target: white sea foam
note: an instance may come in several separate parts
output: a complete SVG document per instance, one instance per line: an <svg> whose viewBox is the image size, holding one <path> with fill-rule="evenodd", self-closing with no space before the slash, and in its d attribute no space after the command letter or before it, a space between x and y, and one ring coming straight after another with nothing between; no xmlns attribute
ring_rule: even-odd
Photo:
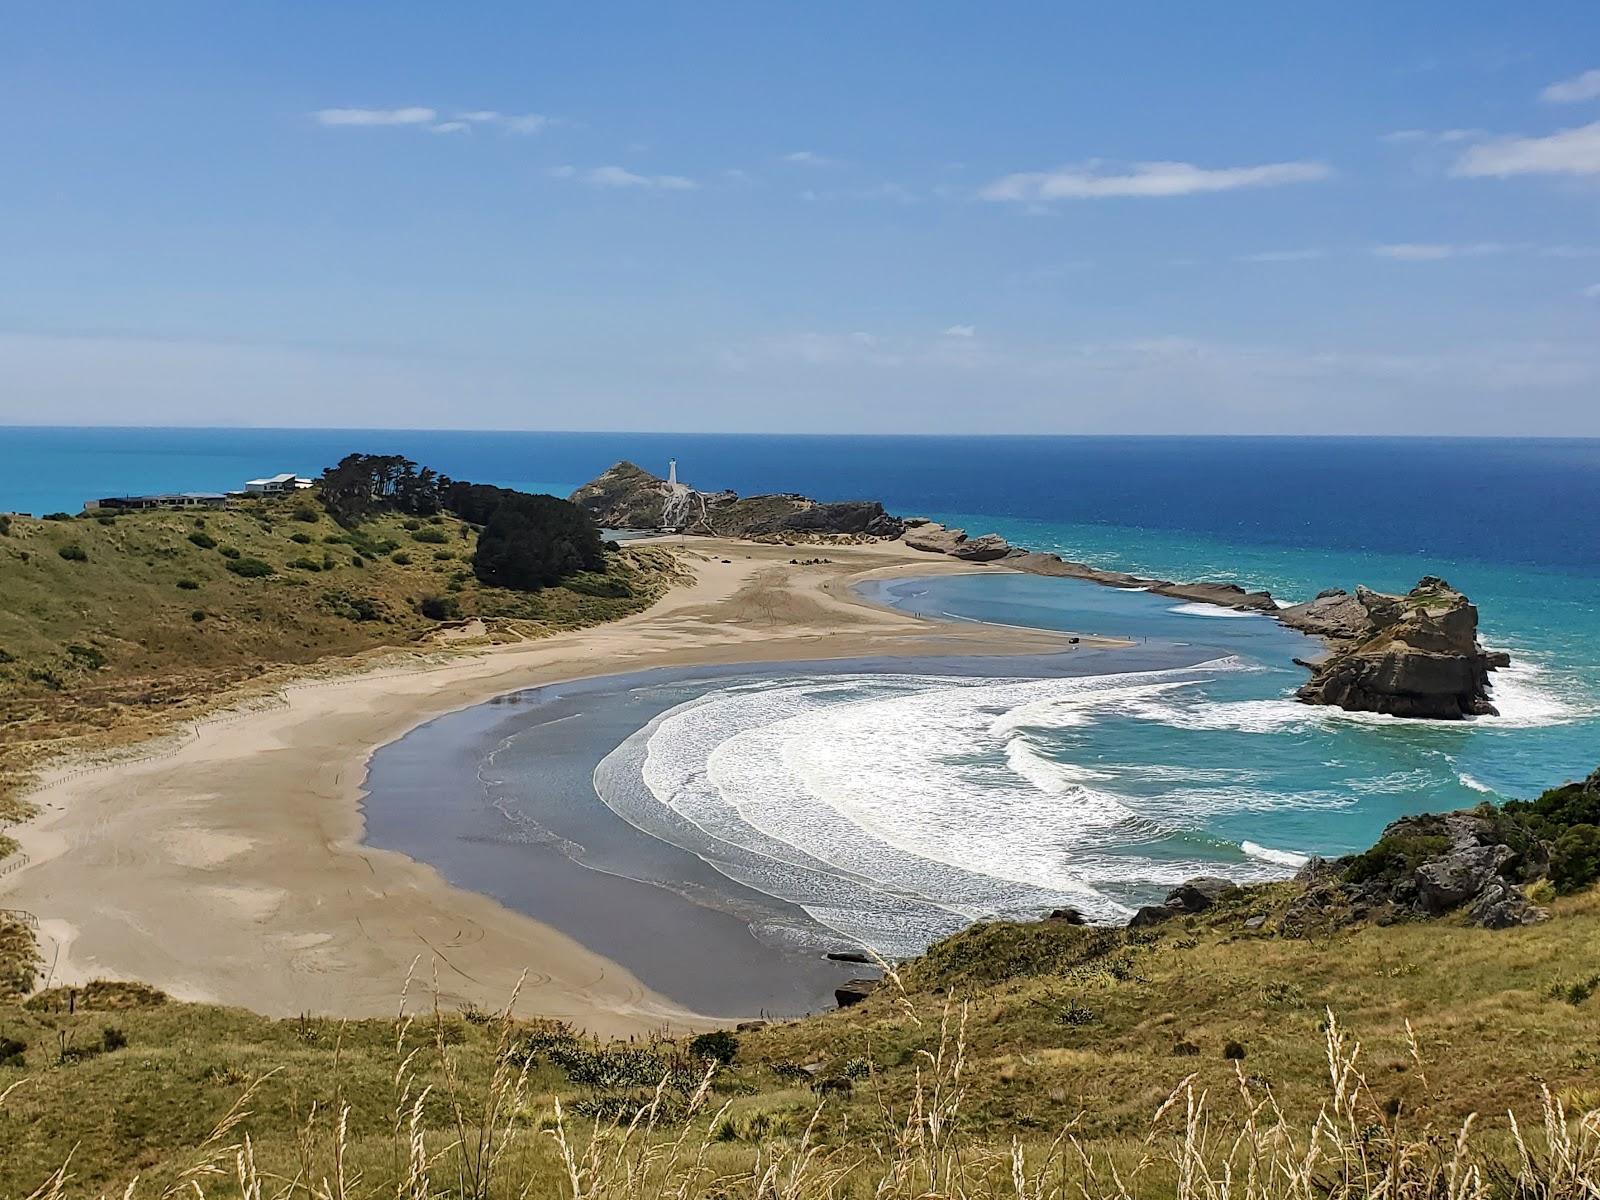
<svg viewBox="0 0 1600 1200"><path fill-rule="evenodd" d="M1496 794L1496 790L1490 786L1482 782L1467 772L1462 772L1457 774L1459 782L1464 786L1475 791L1486 794Z"/></svg>
<svg viewBox="0 0 1600 1200"><path fill-rule="evenodd" d="M1297 852L1267 847L1245 839L1241 844L1241 849L1247 854L1267 862L1286 867L1298 868L1310 861L1308 856Z"/></svg>
<svg viewBox="0 0 1600 1200"><path fill-rule="evenodd" d="M1256 613L1203 602L1188 602L1167 609L1171 613L1209 617L1236 618L1249 618L1259 615Z"/></svg>

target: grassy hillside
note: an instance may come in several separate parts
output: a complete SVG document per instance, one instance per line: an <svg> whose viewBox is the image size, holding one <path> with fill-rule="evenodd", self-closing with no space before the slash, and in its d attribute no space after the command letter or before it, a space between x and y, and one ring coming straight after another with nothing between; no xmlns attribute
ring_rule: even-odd
<svg viewBox="0 0 1600 1200"><path fill-rule="evenodd" d="M274 1195L292 1179L347 1178L344 1195L419 1194L414 1146L423 1146L433 1191L462 1195L684 1195L701 1196L958 1196L1179 1195L1211 1198L1225 1168L1243 1195L1480 1195L1468 1170L1503 1195L1521 1166L1506 1111L1515 1110L1548 1195L1589 1195L1560 1172L1597 1174L1597 1114L1567 1168L1548 1164L1543 1089L1573 1116L1600 1107L1600 896L1559 899L1547 924L1493 933L1452 920L1344 930L1317 941L1274 936L1271 926L1294 887L1257 888L1211 912L1149 931L1097 930L1056 922L980 925L940 944L867 1003L840 1012L710 1040L596 1046L548 1024L495 1022L478 1013L427 1013L414 1024L264 1019L238 1011L174 1004L116 1009L88 994L69 1015L60 993L0 1009L0 1141L0 1196L23 1196L71 1156L72 1195L119 1190L137 1173L142 1194L157 1194L210 1155L230 1178L242 1137ZM576 1190L556 1137L558 1099L579 1178ZM239 1125L205 1142L246 1094ZM709 1058L731 1055L697 1099ZM1457 1135L1470 1113L1481 1114L1458 1159ZM486 1186L474 1182L491 1156L502 1153ZM761 1189L754 1180L776 1166L779 1184ZM479 1139L486 1125L496 1130L492 1155ZM1024 1187L1013 1181L1014 1139Z"/></svg>
<svg viewBox="0 0 1600 1200"><path fill-rule="evenodd" d="M309 494L299 497L234 503L227 510L201 513L158 511L49 520L11 517L0 524L0 825L5 821L6 792L44 755L66 748L140 736L174 717L191 712L236 683L270 677L274 670L385 647L427 646L442 622L479 617L493 620L497 637L529 636L601 622L643 608L659 595L674 566L663 551L637 550L607 554L607 573L576 576L562 586L529 593L482 587L471 572L477 529L449 515L417 519L383 514L348 531L333 523Z"/></svg>

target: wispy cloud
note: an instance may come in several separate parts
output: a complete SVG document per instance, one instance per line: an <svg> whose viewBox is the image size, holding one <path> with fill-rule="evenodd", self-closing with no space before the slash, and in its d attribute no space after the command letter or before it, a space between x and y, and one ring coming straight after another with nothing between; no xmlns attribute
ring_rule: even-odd
<svg viewBox="0 0 1600 1200"><path fill-rule="evenodd" d="M1423 143L1448 145L1477 140L1489 136L1486 130L1468 128L1454 128L1440 131L1433 131L1421 129L1406 129L1393 131L1380 136L1379 140L1384 143L1398 145Z"/></svg>
<svg viewBox="0 0 1600 1200"><path fill-rule="evenodd" d="M970 339L976 337L976 326L969 324L958 324L947 327L943 332L944 337Z"/></svg>
<svg viewBox="0 0 1600 1200"><path fill-rule="evenodd" d="M1064 167L1050 171L1013 173L992 181L978 193L984 199L1037 205L1057 200L1121 197L1167 197L1320 181L1333 175L1332 168L1320 162L1300 161L1227 168L1204 168L1184 162L1145 162L1119 169L1106 170L1098 160L1083 165Z"/></svg>
<svg viewBox="0 0 1600 1200"><path fill-rule="evenodd" d="M390 109L356 108L330 108L318 110L311 115L318 123L327 126L352 126L357 127L426 125L435 121L438 115L437 111L431 107L412 106Z"/></svg>
<svg viewBox="0 0 1600 1200"><path fill-rule="evenodd" d="M1467 244L1435 243L1398 243L1377 245L1372 248L1372 253L1379 257L1408 262L1436 261L1464 257L1480 257L1508 252L1512 247L1502 243L1482 242Z"/></svg>
<svg viewBox="0 0 1600 1200"><path fill-rule="evenodd" d="M401 126L418 127L434 133L462 133L478 126L493 126L510 133L529 134L540 132L555 122L553 118L533 113L514 115L491 110L477 110L455 113L443 118L438 109L424 105L388 109L370 108L331 108L318 110L311 114L314 120L323 126L348 127L388 127Z"/></svg>
<svg viewBox="0 0 1600 1200"><path fill-rule="evenodd" d="M784 161L795 164L816 167L826 167L836 165L836 160L809 150L798 150L783 155Z"/></svg>
<svg viewBox="0 0 1600 1200"><path fill-rule="evenodd" d="M1238 261L1254 263L1289 263L1316 260L1326 257L1326 251L1314 248L1267 251L1238 256Z"/></svg>
<svg viewBox="0 0 1600 1200"><path fill-rule="evenodd" d="M1600 69L1591 69L1571 78L1553 83L1541 91L1541 98L1548 103L1571 103L1600 98Z"/></svg>
<svg viewBox="0 0 1600 1200"><path fill-rule="evenodd" d="M646 175L635 173L619 166L611 165L588 168L564 165L548 169L547 174L552 178L569 180L600 188L647 189L674 191L694 190L700 186L696 181L680 175Z"/></svg>
<svg viewBox="0 0 1600 1200"><path fill-rule="evenodd" d="M553 118L539 113L508 114L492 110L476 110L459 114L457 119L477 125L497 126L510 133L531 134L542 132L555 123Z"/></svg>
<svg viewBox="0 0 1600 1200"><path fill-rule="evenodd" d="M1593 123L1542 137L1512 137L1500 138L1471 147L1453 166L1451 174L1463 177L1491 177L1500 178L1528 174L1548 174L1581 176L1600 175L1600 120Z"/></svg>

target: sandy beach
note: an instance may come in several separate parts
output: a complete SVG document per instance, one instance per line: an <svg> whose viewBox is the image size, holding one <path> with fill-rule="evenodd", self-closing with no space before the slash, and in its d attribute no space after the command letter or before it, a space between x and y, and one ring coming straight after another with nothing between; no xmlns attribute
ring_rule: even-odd
<svg viewBox="0 0 1600 1200"><path fill-rule="evenodd" d="M118 977L146 981L182 999L237 1005L268 1014L384 1015L394 1012L414 962L413 1004L435 984L442 1004L499 1007L526 973L518 1011L563 1018L597 1033L618 1034L706 1023L560 932L443 880L431 867L363 844L362 789L372 752L433 717L537 684L659 667L897 655L1046 653L1064 648L1061 636L1029 630L927 621L863 602L851 590L856 581L886 575L988 570L891 545L816 548L673 539L693 577L644 613L610 625L515 645L459 649L440 662L288 686L272 706L200 725L180 748L84 773L64 768L31 795L41 816L14 831L29 862L0 879L0 905L36 914L50 984ZM831 564L792 565L796 557L827 557Z"/></svg>

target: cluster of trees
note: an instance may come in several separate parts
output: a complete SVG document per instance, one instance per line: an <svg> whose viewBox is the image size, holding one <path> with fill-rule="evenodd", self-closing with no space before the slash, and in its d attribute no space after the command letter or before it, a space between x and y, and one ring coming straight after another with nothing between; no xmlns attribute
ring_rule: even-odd
<svg viewBox="0 0 1600 1200"><path fill-rule="evenodd" d="M332 518L342 525L352 525L381 512L401 512L409 515L426 516L437 514L444 508L444 494L453 484L449 478L398 455L349 454L335 466L324 469L321 479L321 500Z"/></svg>
<svg viewBox="0 0 1600 1200"><path fill-rule="evenodd" d="M604 572L604 549L597 526L585 511L566 501L548 495L534 495L489 485L457 481L398 455L350 454L322 473L320 498L332 517L347 528L384 511L424 517L445 511L481 528L472 564L476 577L485 584L519 590L538 590L581 572Z"/></svg>

